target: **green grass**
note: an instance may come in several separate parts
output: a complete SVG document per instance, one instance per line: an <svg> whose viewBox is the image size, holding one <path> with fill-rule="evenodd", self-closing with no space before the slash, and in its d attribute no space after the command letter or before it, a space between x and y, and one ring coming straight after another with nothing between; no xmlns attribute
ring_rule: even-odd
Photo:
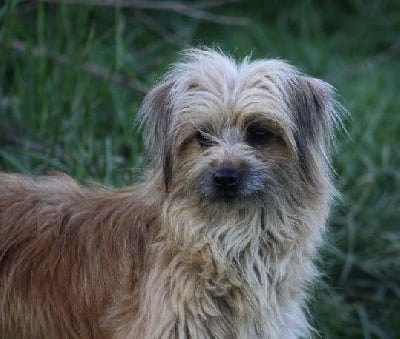
<svg viewBox="0 0 400 339"><path fill-rule="evenodd" d="M226 26L195 19L168 11L137 11L115 7L78 6L39 4L29 1L6 1L0 5L0 170L39 174L54 170L66 172L82 181L95 181L120 186L137 180L144 162L140 135L135 127L134 118L144 92L166 69L181 47L189 45L215 45L240 58L251 52L256 57L279 57L289 60L306 72L332 82L352 116L345 123L348 133L341 133L334 152L337 185L342 193L342 201L337 204L330 221L330 230L320 263L325 275L323 284L317 287L309 308L322 338L400 338L400 330L400 134L400 4L396 1L363 1L359 0L331 2L274 0L265 3L247 1L207 10L215 14L248 17L248 26Z"/></svg>

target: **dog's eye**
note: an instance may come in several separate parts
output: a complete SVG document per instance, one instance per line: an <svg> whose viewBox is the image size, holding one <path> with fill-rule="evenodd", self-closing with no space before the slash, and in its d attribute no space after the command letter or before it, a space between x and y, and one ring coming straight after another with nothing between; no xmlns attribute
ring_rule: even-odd
<svg viewBox="0 0 400 339"><path fill-rule="evenodd" d="M264 146L273 138L274 138L275 134L269 130L265 128L256 126L250 126L247 130L246 139L247 143L251 145L252 146Z"/></svg>
<svg viewBox="0 0 400 339"><path fill-rule="evenodd" d="M201 147L210 147L214 145L215 143L215 142L211 140L208 136L199 131L199 132L196 133L195 138L198 143Z"/></svg>

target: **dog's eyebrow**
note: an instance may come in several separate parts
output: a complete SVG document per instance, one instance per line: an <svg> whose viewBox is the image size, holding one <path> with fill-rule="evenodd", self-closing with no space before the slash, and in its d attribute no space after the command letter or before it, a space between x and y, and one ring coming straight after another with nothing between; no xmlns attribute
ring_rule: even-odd
<svg viewBox="0 0 400 339"><path fill-rule="evenodd" d="M274 119L272 115L271 118L266 118L264 113L254 112L256 113L251 113L247 115L242 124L243 128L248 128L249 125L253 125L254 124L259 125L263 127L267 127L273 130L280 131L282 132L284 124L278 119Z"/></svg>

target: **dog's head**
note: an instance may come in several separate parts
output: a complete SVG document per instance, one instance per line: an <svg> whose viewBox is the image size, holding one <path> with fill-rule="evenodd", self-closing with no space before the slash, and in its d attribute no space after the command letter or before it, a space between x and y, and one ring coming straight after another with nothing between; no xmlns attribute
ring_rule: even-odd
<svg viewBox="0 0 400 339"><path fill-rule="evenodd" d="M238 64L228 57L216 51L193 49L185 52L183 61L175 65L170 71L147 95L141 108L140 115L147 134L147 143L152 159L152 167L161 169L166 191L174 191L186 196L195 196L208 203L231 202L246 203L269 199L301 199L305 189L318 193L329 189L329 166L327 151L332 129L337 119L336 108L332 87L324 82L304 75L283 61L273 60L262 60L251 62L247 59Z"/></svg>

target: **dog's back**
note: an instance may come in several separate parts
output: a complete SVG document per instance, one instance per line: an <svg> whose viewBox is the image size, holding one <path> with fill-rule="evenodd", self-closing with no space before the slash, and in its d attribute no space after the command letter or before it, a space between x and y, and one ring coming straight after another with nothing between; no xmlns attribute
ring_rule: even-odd
<svg viewBox="0 0 400 339"><path fill-rule="evenodd" d="M105 333L99 326L99 322L107 307L112 307L115 301L115 296L127 291L126 280L135 281L133 268L140 266L142 254L137 252L145 240L146 224L143 220L143 210L135 197L134 191L127 194L98 189L84 189L67 176L58 175L44 178L34 179L19 175L0 174L0 333L3 338L61 338L65 337L98 338Z"/></svg>

